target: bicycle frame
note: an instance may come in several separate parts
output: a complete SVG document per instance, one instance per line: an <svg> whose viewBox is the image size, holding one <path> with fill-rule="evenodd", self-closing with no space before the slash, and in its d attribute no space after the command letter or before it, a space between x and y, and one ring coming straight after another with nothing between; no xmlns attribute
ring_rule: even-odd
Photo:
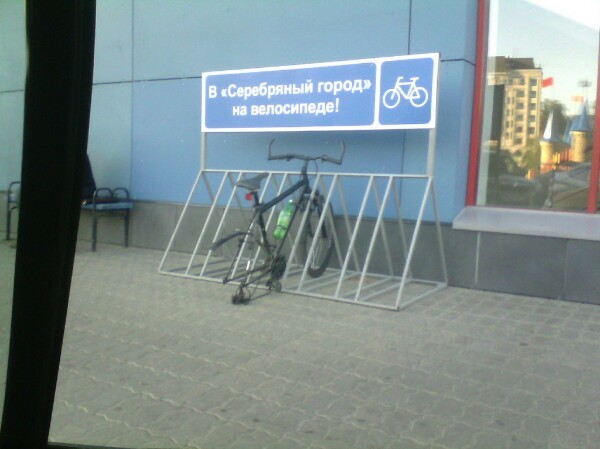
<svg viewBox="0 0 600 449"><path fill-rule="evenodd" d="M315 210L320 214L319 192L316 186L311 187L307 171L309 162L314 161L330 162L341 165L345 151L345 145L342 141L342 151L339 158L333 158L325 154L318 156L308 156L295 153L271 154L272 140L268 146L269 153L268 160L287 160L298 159L304 161L300 173L300 179L293 185L266 202L262 203L258 193L261 189L261 181L268 175L264 173L255 177L237 181L235 188L246 188L252 196L254 212L246 231L237 231L214 242L209 251L213 251L232 239L238 238L238 246L235 255L223 280L223 284L235 281L239 281L237 292L232 296L232 304L247 304L253 294L245 291L248 285L256 283L265 276L269 275L266 285L270 290L281 291L281 284L279 280L284 276L287 266L285 256L281 253L299 210L304 213L300 232L305 232L308 238L316 238L310 228L310 222L305 230L307 216ZM268 237L264 214L277 204L301 190L299 199L291 214L287 228L284 233L276 244L271 244ZM309 272L311 276L316 277L320 276L326 267L333 248L330 237L326 256L317 268L311 266ZM250 255L245 262L245 266L237 275L239 266L242 261L246 245L250 246ZM324 228L318 230L317 240L328 236ZM266 253L265 259L256 267L261 250ZM254 254L254 243L259 245L258 251ZM313 240L309 257L316 241ZM292 247L293 252L297 246L296 243ZM257 233L255 226L260 226Z"/></svg>
<svg viewBox="0 0 600 449"><path fill-rule="evenodd" d="M394 89L395 90L406 99L408 99L416 88L416 81L419 77L411 77L410 80L412 81L402 81L403 77L402 76L397 79ZM401 88L408 85L409 89L405 92L403 88Z"/></svg>

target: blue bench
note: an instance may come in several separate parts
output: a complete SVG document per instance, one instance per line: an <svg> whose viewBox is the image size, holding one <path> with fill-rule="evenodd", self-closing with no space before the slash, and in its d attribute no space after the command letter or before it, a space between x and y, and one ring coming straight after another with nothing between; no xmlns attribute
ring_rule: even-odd
<svg viewBox="0 0 600 449"><path fill-rule="evenodd" d="M98 222L101 217L109 215L114 215L121 216L124 220L124 246L128 248L129 240L129 233L130 211L133 206L128 189L121 187L113 189L103 187L94 190L90 198L87 198L82 201L82 210L86 210L92 212L92 251L96 251L97 241L97 232ZM7 195L7 215L6 240L10 240L11 232L11 221L13 212L18 209L20 198L20 182L16 181L10 183Z"/></svg>
<svg viewBox="0 0 600 449"><path fill-rule="evenodd" d="M120 187L113 189L103 187L95 190L91 198L82 201L82 209L91 211L92 215L92 251L96 251L97 237L97 229L98 221L102 216L111 215L117 215L123 217L124 221L124 246L128 248L129 240L129 233L130 211L134 205L130 199L129 191L124 187Z"/></svg>

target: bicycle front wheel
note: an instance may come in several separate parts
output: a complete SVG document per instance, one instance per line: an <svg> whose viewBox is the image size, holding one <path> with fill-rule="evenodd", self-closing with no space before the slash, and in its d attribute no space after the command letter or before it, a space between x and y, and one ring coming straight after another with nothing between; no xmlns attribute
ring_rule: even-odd
<svg viewBox="0 0 600 449"><path fill-rule="evenodd" d="M333 209L330 204L320 229L318 229L319 220L324 213L324 197L321 195L317 195L312 202L302 236L304 251L304 259L307 266L307 273L314 278L321 276L327 267L334 249L333 224L334 220Z"/></svg>

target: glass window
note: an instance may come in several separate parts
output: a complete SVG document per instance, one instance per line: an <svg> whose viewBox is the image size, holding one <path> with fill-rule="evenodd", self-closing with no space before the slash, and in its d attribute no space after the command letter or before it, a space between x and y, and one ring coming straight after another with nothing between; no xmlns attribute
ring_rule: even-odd
<svg viewBox="0 0 600 449"><path fill-rule="evenodd" d="M571 2L548 2L537 0L489 0L486 76L482 79L495 79L497 84L482 86L485 91L481 135L481 139L474 149L479 155L479 165L475 203L479 205L502 206L557 210L585 210L594 205L594 196L589 200L593 155L600 150L593 145L597 92L600 17L592 11L598 11L600 0L579 0ZM519 98L514 107L518 112L515 122L508 125L505 119L510 113L507 99Z"/></svg>

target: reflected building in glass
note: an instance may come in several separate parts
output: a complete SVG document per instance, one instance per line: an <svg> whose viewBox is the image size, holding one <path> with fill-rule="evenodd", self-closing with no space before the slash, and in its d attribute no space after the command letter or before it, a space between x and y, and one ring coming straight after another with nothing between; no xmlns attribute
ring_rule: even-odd
<svg viewBox="0 0 600 449"><path fill-rule="evenodd" d="M571 147L570 160L574 162L589 162L592 158L592 145L593 141L592 136L592 129L588 112L587 99L584 98L581 107L579 115L574 118L570 127L569 134Z"/></svg>
<svg viewBox="0 0 600 449"><path fill-rule="evenodd" d="M536 66L533 57L517 58L502 56L488 56L485 98L486 109L483 121L482 150L480 164L482 178L478 190L478 204L497 205L508 205L531 208L585 209L589 189L590 163L592 158L593 132L586 96L580 95L571 98L577 106L575 114L568 114L566 102L555 99L552 94L553 77L545 77L541 66ZM558 190L565 191L565 201L557 201ZM556 172L564 172L557 179Z"/></svg>
<svg viewBox="0 0 600 449"><path fill-rule="evenodd" d="M502 110L500 140L497 144L500 148L507 150L513 153L523 149L531 140L539 138L541 110L541 89L543 76L541 68L535 66L533 58L513 58L501 56L496 56L488 59L488 69L487 82L488 86L503 86L504 95Z"/></svg>

